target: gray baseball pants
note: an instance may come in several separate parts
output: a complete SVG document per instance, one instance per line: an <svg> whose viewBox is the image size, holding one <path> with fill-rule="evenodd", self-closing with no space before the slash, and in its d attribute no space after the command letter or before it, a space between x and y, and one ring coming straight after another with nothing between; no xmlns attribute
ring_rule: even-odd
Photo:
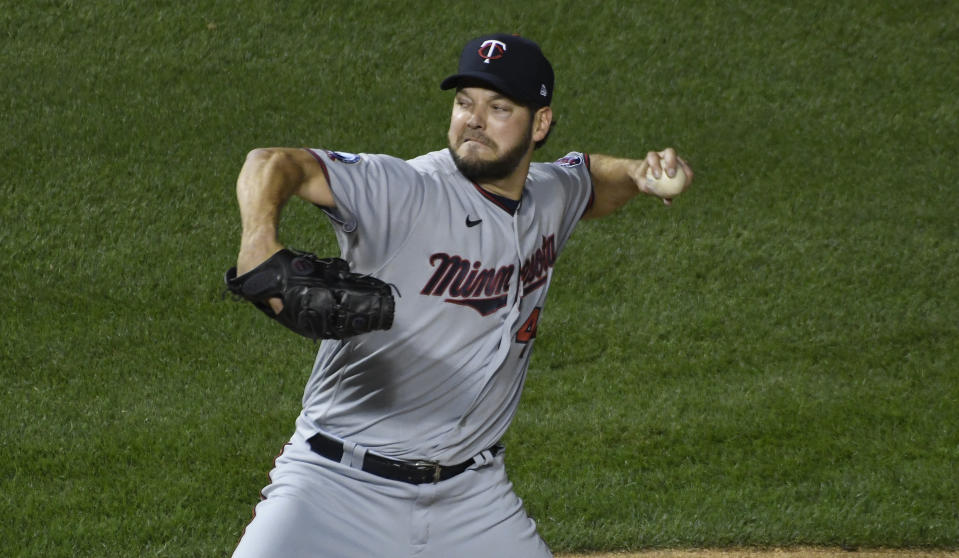
<svg viewBox="0 0 959 558"><path fill-rule="evenodd" d="M535 523L527 514L506 475L503 452L489 460L445 481L416 485L382 478L358 469L361 463L350 463L363 453L345 453L342 462L336 463L313 452L302 435L297 433L285 447L270 475L271 483L263 491L263 500L256 506L254 518L244 533L232 558L282 557L287 558L490 558L545 558L553 556L537 532Z"/></svg>

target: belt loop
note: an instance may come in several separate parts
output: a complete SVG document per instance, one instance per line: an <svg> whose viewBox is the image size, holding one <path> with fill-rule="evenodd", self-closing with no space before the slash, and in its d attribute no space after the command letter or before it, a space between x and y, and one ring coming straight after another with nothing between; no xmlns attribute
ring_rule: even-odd
<svg viewBox="0 0 959 558"><path fill-rule="evenodd" d="M343 442L343 452L340 463L346 466L358 468L362 466L362 462L357 465L354 464L354 453L357 447L357 443L345 440Z"/></svg>
<svg viewBox="0 0 959 558"><path fill-rule="evenodd" d="M491 450L485 450L473 457L474 463L479 467L483 467L492 462L493 458L493 454Z"/></svg>
<svg viewBox="0 0 959 558"><path fill-rule="evenodd" d="M351 466L358 469L362 469L367 451L366 447L355 444L351 452L352 456Z"/></svg>

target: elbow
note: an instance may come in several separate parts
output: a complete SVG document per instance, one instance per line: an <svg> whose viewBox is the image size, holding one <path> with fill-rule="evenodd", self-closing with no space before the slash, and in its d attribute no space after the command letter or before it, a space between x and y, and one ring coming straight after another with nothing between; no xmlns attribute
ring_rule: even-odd
<svg viewBox="0 0 959 558"><path fill-rule="evenodd" d="M287 177L295 172L296 168L296 164L290 156L284 149L278 148L257 148L252 150L247 155L243 167L241 171L241 175L246 174L252 176L266 177L278 174L282 176Z"/></svg>
<svg viewBox="0 0 959 558"><path fill-rule="evenodd" d="M267 191L273 193L285 202L291 195L298 194L306 179L306 166L312 162L312 157L302 150L289 148L257 148L249 152L241 170L237 183L238 192Z"/></svg>
<svg viewBox="0 0 959 558"><path fill-rule="evenodd" d="M278 154L277 150L269 148L257 148L250 151L247 155L243 166L263 166L269 163L274 156Z"/></svg>
<svg viewBox="0 0 959 558"><path fill-rule="evenodd" d="M272 154L269 149L258 148L248 152L240 172L240 178L261 174L264 168L268 165Z"/></svg>
<svg viewBox="0 0 959 558"><path fill-rule="evenodd" d="M264 148L257 148L248 153L240 171L236 185L238 195L247 195L251 192L262 188L276 181L277 173L282 173L283 165L283 154L279 150Z"/></svg>

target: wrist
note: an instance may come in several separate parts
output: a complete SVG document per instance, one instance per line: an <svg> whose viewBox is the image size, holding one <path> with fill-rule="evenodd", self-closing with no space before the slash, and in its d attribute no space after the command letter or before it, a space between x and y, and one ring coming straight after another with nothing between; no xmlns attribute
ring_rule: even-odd
<svg viewBox="0 0 959 558"><path fill-rule="evenodd" d="M255 225L244 223L242 228L241 239L241 246L248 245L268 244L277 242L277 229L274 225L265 224Z"/></svg>
<svg viewBox="0 0 959 558"><path fill-rule="evenodd" d="M276 238L275 231L268 231L261 229L253 231L244 230L241 240L241 244L237 260L237 274L240 275L255 267L283 248Z"/></svg>

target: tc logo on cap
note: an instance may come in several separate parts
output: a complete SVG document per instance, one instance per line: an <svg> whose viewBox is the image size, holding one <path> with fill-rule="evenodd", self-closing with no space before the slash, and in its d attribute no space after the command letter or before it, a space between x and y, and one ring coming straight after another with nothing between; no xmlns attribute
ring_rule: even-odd
<svg viewBox="0 0 959 558"><path fill-rule="evenodd" d="M478 54L484 59L484 63L489 64L489 60L495 60L503 57L507 49L506 44L497 40L486 40L480 47Z"/></svg>

